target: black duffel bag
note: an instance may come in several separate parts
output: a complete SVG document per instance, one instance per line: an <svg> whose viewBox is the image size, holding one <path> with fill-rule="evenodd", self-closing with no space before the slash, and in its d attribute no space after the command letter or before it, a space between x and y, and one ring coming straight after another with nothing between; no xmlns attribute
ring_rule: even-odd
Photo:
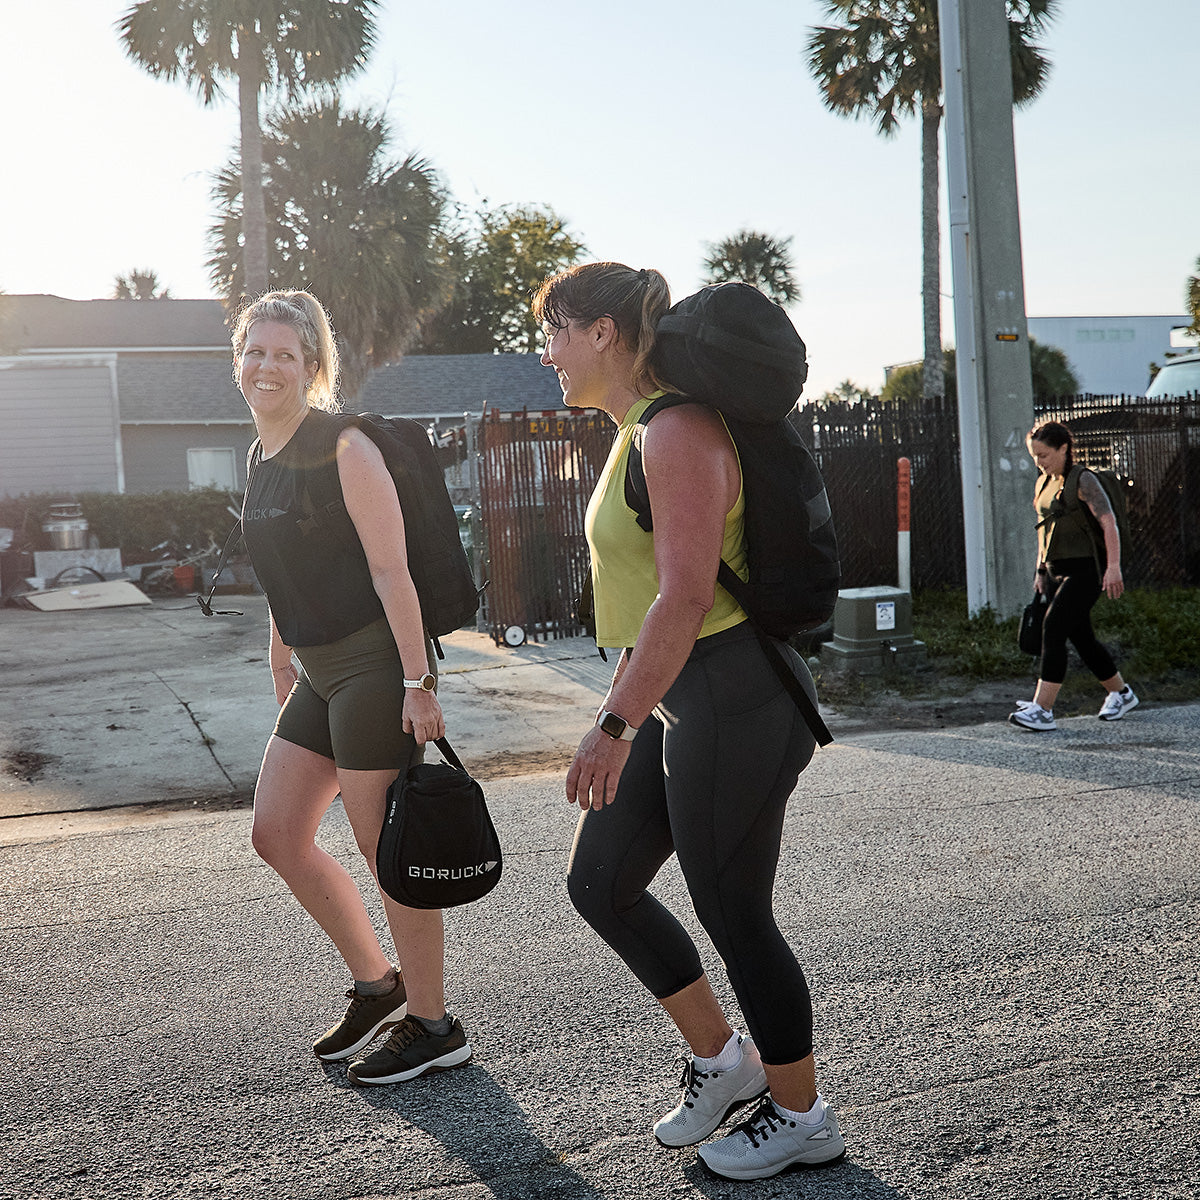
<svg viewBox="0 0 1200 1200"><path fill-rule="evenodd" d="M1032 601L1024 609L1021 618L1018 635L1019 648L1025 653L1033 655L1042 655L1043 624L1048 600L1043 592L1035 592Z"/></svg>
<svg viewBox="0 0 1200 1200"><path fill-rule="evenodd" d="M377 869L380 887L398 903L417 909L437 909L472 903L487 894L499 881L502 870L502 850L480 786L466 771L445 737L434 742L447 762L439 764L417 763L396 779L386 792L385 817L377 848Z"/></svg>

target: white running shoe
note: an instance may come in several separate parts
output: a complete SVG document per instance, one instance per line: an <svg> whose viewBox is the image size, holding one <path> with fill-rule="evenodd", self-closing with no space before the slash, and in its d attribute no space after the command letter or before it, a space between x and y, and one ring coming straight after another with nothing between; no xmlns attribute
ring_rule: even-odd
<svg viewBox="0 0 1200 1200"><path fill-rule="evenodd" d="M765 1094L768 1082L752 1038L743 1035L739 1042L741 1057L739 1063L729 1070L706 1072L696 1070L694 1059L690 1056L684 1060L684 1069L680 1082L683 1092L678 1106L658 1121L653 1130L656 1139L664 1146L675 1148L696 1144L711 1134L733 1111Z"/></svg>
<svg viewBox="0 0 1200 1200"><path fill-rule="evenodd" d="M749 1119L726 1136L699 1148L699 1157L710 1170L723 1177L737 1180L769 1178L792 1166L812 1167L832 1164L845 1156L845 1144L832 1109L826 1104L824 1120L816 1125L802 1124L780 1114L768 1095Z"/></svg>
<svg viewBox="0 0 1200 1200"><path fill-rule="evenodd" d="M1127 694L1120 691L1113 691L1108 694L1098 714L1099 719L1108 721L1121 719L1129 711L1138 705L1139 701L1131 688L1127 688Z"/></svg>
<svg viewBox="0 0 1200 1200"><path fill-rule="evenodd" d="M1036 704L1031 704L1026 707L1020 707L1008 716L1009 723L1037 732L1057 730L1056 723L1052 712L1047 710Z"/></svg>

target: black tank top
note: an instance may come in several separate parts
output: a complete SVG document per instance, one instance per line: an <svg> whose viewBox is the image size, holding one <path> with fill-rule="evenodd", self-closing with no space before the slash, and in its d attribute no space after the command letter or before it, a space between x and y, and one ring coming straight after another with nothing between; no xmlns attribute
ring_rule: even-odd
<svg viewBox="0 0 1200 1200"><path fill-rule="evenodd" d="M279 634L286 646L297 647L328 644L350 635L384 616L383 606L373 586L364 552L348 515L322 516L319 523L308 520L313 508L303 481L307 471L336 470L335 454L337 435L347 422L340 416L312 409L284 447L273 457L252 462L242 515L244 538L256 575L266 595Z"/></svg>

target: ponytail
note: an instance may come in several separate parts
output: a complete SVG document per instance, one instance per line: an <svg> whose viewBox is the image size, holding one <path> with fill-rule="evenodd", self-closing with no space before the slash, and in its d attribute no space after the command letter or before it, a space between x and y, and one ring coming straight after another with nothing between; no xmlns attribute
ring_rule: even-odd
<svg viewBox="0 0 1200 1200"><path fill-rule="evenodd" d="M651 363L657 323L670 307L670 291L665 277L655 269L635 270L623 264L612 262L597 262L573 267L545 280L533 298L532 307L535 318L554 329L561 329L573 320L589 326L604 315L610 317L616 325L620 342L634 352L633 383L640 394L647 395L657 390L676 391L672 386L657 376Z"/></svg>

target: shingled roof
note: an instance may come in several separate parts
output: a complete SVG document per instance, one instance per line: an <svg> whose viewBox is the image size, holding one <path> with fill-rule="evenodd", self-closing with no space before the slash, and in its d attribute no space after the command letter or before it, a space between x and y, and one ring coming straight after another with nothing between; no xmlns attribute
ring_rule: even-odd
<svg viewBox="0 0 1200 1200"><path fill-rule="evenodd" d="M99 300L77 301L50 295L13 295L5 298L5 338L20 353L114 350L137 348L229 348L229 334L222 305L217 300Z"/></svg>
<svg viewBox="0 0 1200 1200"><path fill-rule="evenodd" d="M536 354L412 356L373 372L359 400L347 407L441 422L459 421L464 413L481 414L484 409L507 411L558 411L562 405L562 394L554 372L542 366ZM117 369L120 414L123 423L179 423L242 422L249 419L245 402L232 379L228 351L175 354L118 354Z"/></svg>
<svg viewBox="0 0 1200 1200"><path fill-rule="evenodd" d="M116 352L121 422L141 424L231 422L242 423L249 419L245 403L232 379L228 330L223 307L217 300L70 300L44 294L6 297L7 336L23 354ZM554 372L542 366L536 353L411 356L373 371L353 408L446 423L460 421L464 413L480 414L485 409L507 411L558 411L563 399Z"/></svg>

